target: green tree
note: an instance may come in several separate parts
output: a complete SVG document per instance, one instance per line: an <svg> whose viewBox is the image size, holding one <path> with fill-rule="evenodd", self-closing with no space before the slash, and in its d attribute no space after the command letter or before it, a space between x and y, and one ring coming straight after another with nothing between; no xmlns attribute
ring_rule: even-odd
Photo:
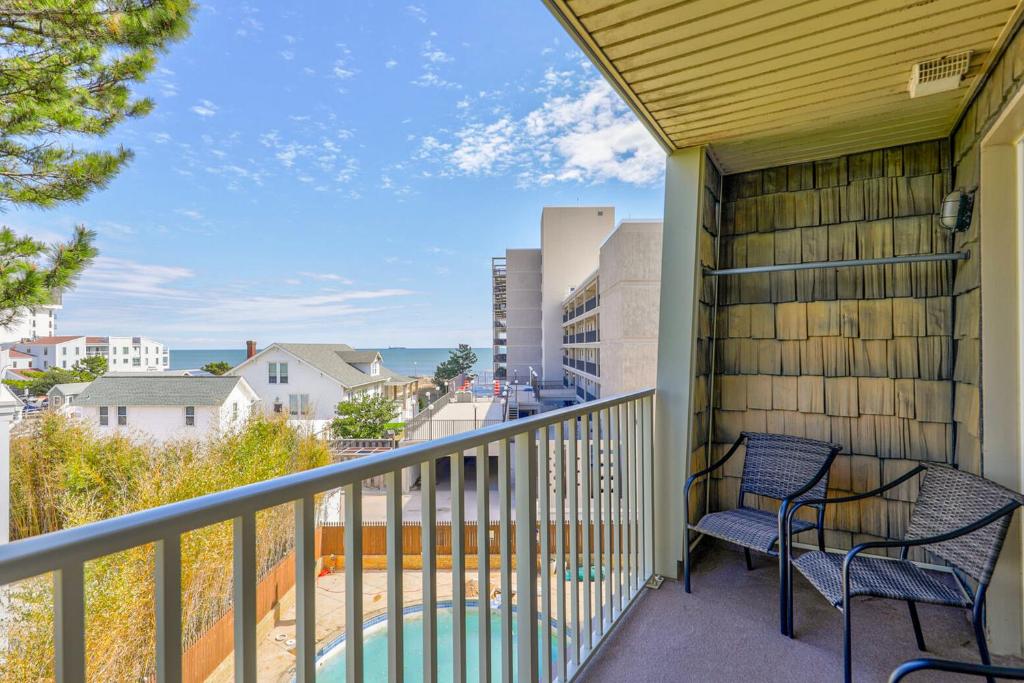
<svg viewBox="0 0 1024 683"><path fill-rule="evenodd" d="M106 358L102 356L88 356L74 363L72 369L82 378L78 381L91 381L97 377L106 373L108 369L108 362Z"/></svg>
<svg viewBox="0 0 1024 683"><path fill-rule="evenodd" d="M399 412L395 402L384 396L361 396L338 404L336 410L337 417L333 420L331 428L334 436L338 438L373 439L385 438L387 429L395 425Z"/></svg>
<svg viewBox="0 0 1024 683"><path fill-rule="evenodd" d="M83 139L102 137L125 119L144 116L154 108L151 99L133 97L132 86L144 80L155 66L157 54L187 34L194 7L193 0L7 0L0 4L0 126L0 202L51 206L59 202L83 200L93 189L105 186L133 155L128 149L98 150Z"/></svg>
<svg viewBox="0 0 1024 683"><path fill-rule="evenodd" d="M97 250L93 245L95 233L79 226L69 242L49 245L26 236L18 236L9 227L0 228L0 326L10 326L29 308L51 303L55 294L71 286L83 270L97 256Z"/></svg>
<svg viewBox="0 0 1024 683"><path fill-rule="evenodd" d="M438 389L445 390L449 381L462 374L471 375L471 371L478 359L475 353L468 344L459 344L457 349L449 350L449 358L437 365L433 380Z"/></svg>
<svg viewBox="0 0 1024 683"><path fill-rule="evenodd" d="M204 371L217 376L223 375L233 367L227 361L211 361L200 368Z"/></svg>

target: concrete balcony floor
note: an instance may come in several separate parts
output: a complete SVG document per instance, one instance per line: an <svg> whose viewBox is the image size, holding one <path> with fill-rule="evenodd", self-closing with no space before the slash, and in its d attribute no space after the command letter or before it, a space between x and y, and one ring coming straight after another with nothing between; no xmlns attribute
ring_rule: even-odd
<svg viewBox="0 0 1024 683"><path fill-rule="evenodd" d="M579 680L589 683L640 680L650 683L688 681L776 681L817 683L842 680L842 614L826 602L799 574L794 578L796 637L793 641L779 634L776 560L755 554L755 569L747 572L741 550L706 538L696 549L691 595L685 593L681 582L666 581L659 591L645 591L580 674ZM886 682L891 671L903 661L924 656L980 662L966 610L930 605L918 605L928 652L918 652L906 603L863 597L853 602L853 652L855 681ZM924 672L908 677L908 681L983 680ZM1021 661L995 656L995 663L1022 666Z"/></svg>

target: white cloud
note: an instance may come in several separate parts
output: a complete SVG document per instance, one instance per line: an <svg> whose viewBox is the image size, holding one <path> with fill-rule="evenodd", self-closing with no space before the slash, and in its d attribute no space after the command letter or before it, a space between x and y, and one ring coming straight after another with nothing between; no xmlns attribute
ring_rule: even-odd
<svg viewBox="0 0 1024 683"><path fill-rule="evenodd" d="M493 120L473 120L452 133L423 137L414 158L439 164L441 176L476 175L516 172L519 185L542 185L558 182L598 183L612 180L638 185L650 185L661 179L664 169L665 153L604 79L574 80L569 73L550 70L544 76L539 90L548 94L540 106L520 117L515 117L498 108Z"/></svg>
<svg viewBox="0 0 1024 683"><path fill-rule="evenodd" d="M335 273L324 273L303 271L298 273L299 275L312 280L333 282L348 285L354 284L352 280Z"/></svg>
<svg viewBox="0 0 1024 683"><path fill-rule="evenodd" d="M393 69L397 67L398 63L395 59L388 59L384 64L385 68L388 69Z"/></svg>
<svg viewBox="0 0 1024 683"><path fill-rule="evenodd" d="M212 117L217 113L218 107L212 101L205 99L201 99L198 104L192 107L191 111L202 117Z"/></svg>
<svg viewBox="0 0 1024 683"><path fill-rule="evenodd" d="M408 5L406 8L407 13L421 23L427 23L427 15L424 9L415 5Z"/></svg>
<svg viewBox="0 0 1024 683"><path fill-rule="evenodd" d="M171 135L165 132L160 132L152 135L152 139L154 143L160 144L164 144L172 140Z"/></svg>
<svg viewBox="0 0 1024 683"><path fill-rule="evenodd" d="M188 291L178 289L176 285L194 277L194 272L187 268L135 262L130 260L103 256L98 256L90 267L86 269L74 292L100 292L111 298L130 297L163 300L202 300Z"/></svg>
<svg viewBox="0 0 1024 683"><path fill-rule="evenodd" d="M357 72L347 66L345 60L339 59L334 62L332 69L333 74L337 79L346 80L353 77Z"/></svg>
<svg viewBox="0 0 1024 683"><path fill-rule="evenodd" d="M411 83L420 87L453 88L461 88L460 84L447 80L438 73L439 66L455 60L443 50L437 46L429 39L424 45L421 54L424 60L422 73Z"/></svg>
<svg viewBox="0 0 1024 683"><path fill-rule="evenodd" d="M288 61L292 61L295 57L295 53L290 50L283 50L278 53L284 60Z"/></svg>
<svg viewBox="0 0 1024 683"><path fill-rule="evenodd" d="M175 212L190 219L196 221L201 221L204 217L202 213L196 210L190 209L177 209Z"/></svg>
<svg viewBox="0 0 1024 683"><path fill-rule="evenodd" d="M283 35L283 37L286 43L290 44L294 44L297 42L297 38L295 36L288 34Z"/></svg>

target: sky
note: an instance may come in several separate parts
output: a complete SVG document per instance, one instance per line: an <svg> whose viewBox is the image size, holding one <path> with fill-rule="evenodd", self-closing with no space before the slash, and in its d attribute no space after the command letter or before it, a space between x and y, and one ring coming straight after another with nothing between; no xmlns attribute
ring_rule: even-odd
<svg viewBox="0 0 1024 683"><path fill-rule="evenodd" d="M490 345L490 259L510 247L539 247L540 212L545 205L614 205L617 219L660 218L663 208L664 153L538 0L495 0L488 2L231 2L202 2L188 38L170 48L138 93L153 97L156 107L148 117L126 122L96 146L128 146L136 157L110 185L82 202L44 210L10 209L0 220L18 231L47 241L66 240L77 223L97 231L100 256L65 299L57 320L59 334L148 335L176 348L238 348L249 338L263 345L276 341L341 342L360 347Z"/></svg>

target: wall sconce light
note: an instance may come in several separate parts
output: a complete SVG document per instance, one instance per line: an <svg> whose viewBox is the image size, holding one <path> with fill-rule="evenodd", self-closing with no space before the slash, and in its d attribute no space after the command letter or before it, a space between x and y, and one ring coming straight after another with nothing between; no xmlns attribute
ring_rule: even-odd
<svg viewBox="0 0 1024 683"><path fill-rule="evenodd" d="M939 219L940 225L949 230L955 232L965 231L970 227L974 202L974 191L965 192L961 190L954 190L943 198Z"/></svg>

